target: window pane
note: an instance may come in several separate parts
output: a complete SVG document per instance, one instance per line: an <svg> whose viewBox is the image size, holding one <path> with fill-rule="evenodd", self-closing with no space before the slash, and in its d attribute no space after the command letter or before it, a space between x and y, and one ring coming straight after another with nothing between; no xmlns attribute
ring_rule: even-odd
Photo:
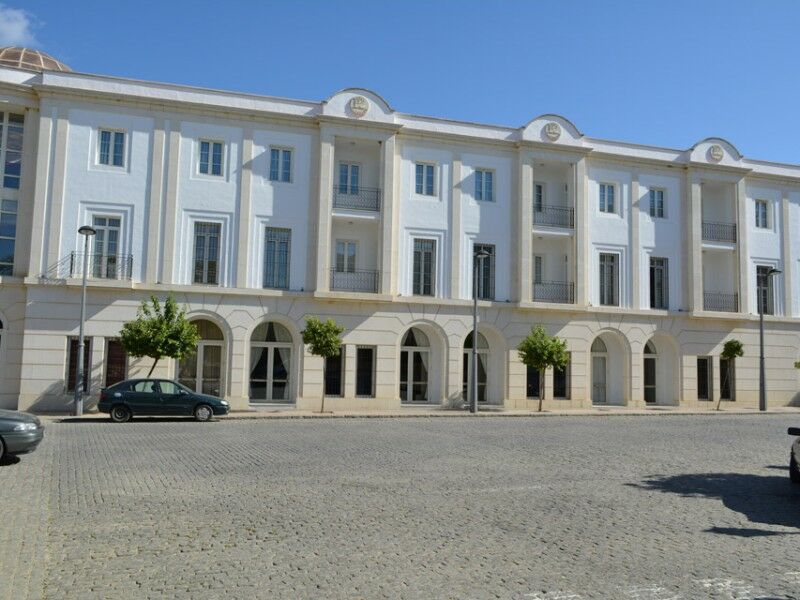
<svg viewBox="0 0 800 600"><path fill-rule="evenodd" d="M426 184L426 195L434 195L434 167L431 165L426 165L426 175L427 179Z"/></svg>
<svg viewBox="0 0 800 600"><path fill-rule="evenodd" d="M481 170L476 170L475 175L475 196L476 200L483 200L483 174Z"/></svg>
<svg viewBox="0 0 800 600"><path fill-rule="evenodd" d="M423 182L424 170L424 165L420 164L416 164L416 194L423 194L423 188L424 180Z"/></svg>
<svg viewBox="0 0 800 600"><path fill-rule="evenodd" d="M200 150L199 171L204 174L209 174L209 155L210 153L209 142L200 142Z"/></svg>
<svg viewBox="0 0 800 600"><path fill-rule="evenodd" d="M283 150L282 154L283 158L282 169L282 182L289 182L291 178L291 160L292 154L290 150Z"/></svg>
<svg viewBox="0 0 800 600"><path fill-rule="evenodd" d="M114 166L123 166L124 162L124 142L125 134L122 132L116 132L114 136L114 147L113 162Z"/></svg>
<svg viewBox="0 0 800 600"><path fill-rule="evenodd" d="M212 173L212 175L221 175L222 171L222 143L214 143L213 146Z"/></svg>
<svg viewBox="0 0 800 600"><path fill-rule="evenodd" d="M373 387L374 359L374 348L357 347L356 364L356 396L373 396L374 392Z"/></svg>
<svg viewBox="0 0 800 600"><path fill-rule="evenodd" d="M272 181L277 181L279 174L279 169L280 151L277 149L271 149L270 154L270 166L269 179Z"/></svg>
<svg viewBox="0 0 800 600"><path fill-rule="evenodd" d="M110 152L111 132L107 131L100 131L99 160L100 164L108 165L110 160Z"/></svg>

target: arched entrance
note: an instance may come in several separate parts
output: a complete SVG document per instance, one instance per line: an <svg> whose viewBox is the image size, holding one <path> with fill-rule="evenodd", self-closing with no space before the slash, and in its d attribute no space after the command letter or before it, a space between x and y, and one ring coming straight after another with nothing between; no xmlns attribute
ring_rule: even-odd
<svg viewBox="0 0 800 600"><path fill-rule="evenodd" d="M417 327L411 327L401 341L400 366L400 396L401 402L414 403L424 403L429 401L429 377L431 360L430 343L426 334Z"/></svg>
<svg viewBox="0 0 800 600"><path fill-rule="evenodd" d="M249 395L251 403L287 403L292 402L291 393L291 376L292 336L284 326L275 322L265 322L256 327L251 336L250 351L250 366Z"/></svg>
<svg viewBox="0 0 800 600"><path fill-rule="evenodd" d="M221 397L223 390L222 369L224 337L219 327L211 321L203 319L194 321L200 335L196 353L192 356L184 357L178 361L178 381L196 392Z"/></svg>
<svg viewBox="0 0 800 600"><path fill-rule="evenodd" d="M465 340L463 352L462 385L462 397L466 402L470 402L472 395L471 383L473 369L477 369L477 398L478 402L483 403L487 402L487 389L489 382L489 345L484 335L478 332L477 337L477 364L473 364L472 352L473 344L473 334L471 331Z"/></svg>
<svg viewBox="0 0 800 600"><path fill-rule="evenodd" d="M629 380L630 358L627 345L621 334L609 331L603 331L593 340L590 351L591 357L590 365L591 369L590 378L590 396L593 404L626 405L629 399Z"/></svg>
<svg viewBox="0 0 800 600"><path fill-rule="evenodd" d="M677 346L672 338L666 334L656 333L646 343L643 352L643 371L644 399L646 404L678 406L679 402L679 394L681 377Z"/></svg>
<svg viewBox="0 0 800 600"><path fill-rule="evenodd" d="M646 404L656 404L656 395L657 389L656 385L657 377L657 362L658 356L652 341L648 341L645 345L644 349L643 366L644 398Z"/></svg>

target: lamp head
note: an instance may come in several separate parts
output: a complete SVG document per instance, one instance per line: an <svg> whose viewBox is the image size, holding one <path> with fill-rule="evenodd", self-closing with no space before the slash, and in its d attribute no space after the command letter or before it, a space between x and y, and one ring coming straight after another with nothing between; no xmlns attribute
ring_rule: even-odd
<svg viewBox="0 0 800 600"><path fill-rule="evenodd" d="M491 253L483 249L474 252L474 257L478 259L482 259L487 258L491 256Z"/></svg>
<svg viewBox="0 0 800 600"><path fill-rule="evenodd" d="M767 274L767 276L775 275L783 273L782 272L782 271L775 268L772 268Z"/></svg>
<svg viewBox="0 0 800 600"><path fill-rule="evenodd" d="M92 227L88 225L84 225L79 228L78 233L85 236L93 236L96 234L96 230Z"/></svg>

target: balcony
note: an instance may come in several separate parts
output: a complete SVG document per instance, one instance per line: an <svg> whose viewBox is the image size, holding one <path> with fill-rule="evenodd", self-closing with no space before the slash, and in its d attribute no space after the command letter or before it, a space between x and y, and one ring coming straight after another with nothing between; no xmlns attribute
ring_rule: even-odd
<svg viewBox="0 0 800 600"><path fill-rule="evenodd" d="M343 271L338 271L335 269L331 269L330 289L334 291L344 291L366 293L379 293L380 275L379 271L367 270Z"/></svg>
<svg viewBox="0 0 800 600"><path fill-rule="evenodd" d="M333 208L338 209L364 211L379 212L381 205L381 191L379 188L353 187L337 186L333 187Z"/></svg>
<svg viewBox="0 0 800 600"><path fill-rule="evenodd" d="M131 280L133 260L132 255L109 255L94 253L89 253L88 258L87 278L92 279L122 280L127 281ZM54 279L79 278L83 276L84 259L86 255L82 252L71 252L70 254L48 269L45 278Z"/></svg>
<svg viewBox="0 0 800 600"><path fill-rule="evenodd" d="M738 312L738 293L712 292L704 292L703 297L703 308L707 311L730 312Z"/></svg>
<svg viewBox="0 0 800 600"><path fill-rule="evenodd" d="M574 284L563 282L543 282L533 283L533 300L537 302L544 302L570 304L574 303Z"/></svg>
<svg viewBox="0 0 800 600"><path fill-rule="evenodd" d="M703 241L731 243L736 243L737 239L737 231L736 224L706 221L702 221L702 237Z"/></svg>
<svg viewBox="0 0 800 600"><path fill-rule="evenodd" d="M570 208L543 205L538 208L534 207L533 216L533 224L537 226L557 227L574 229L574 209Z"/></svg>

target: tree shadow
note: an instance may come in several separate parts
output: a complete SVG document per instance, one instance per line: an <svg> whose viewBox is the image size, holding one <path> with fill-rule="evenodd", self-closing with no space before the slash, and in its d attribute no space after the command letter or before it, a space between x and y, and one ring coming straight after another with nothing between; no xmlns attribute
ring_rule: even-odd
<svg viewBox="0 0 800 600"><path fill-rule="evenodd" d="M755 528L743 528L711 527L705 531L712 533L743 537L773 536L791 534L800 534L800 511L797 506L800 499L800 486L793 485L787 476L768 475L768 476L738 473L702 473L670 476L654 476L638 484L625 484L636 488L676 494L686 498L717 498L730 510L743 514L751 523L795 529L797 531L779 531Z"/></svg>

